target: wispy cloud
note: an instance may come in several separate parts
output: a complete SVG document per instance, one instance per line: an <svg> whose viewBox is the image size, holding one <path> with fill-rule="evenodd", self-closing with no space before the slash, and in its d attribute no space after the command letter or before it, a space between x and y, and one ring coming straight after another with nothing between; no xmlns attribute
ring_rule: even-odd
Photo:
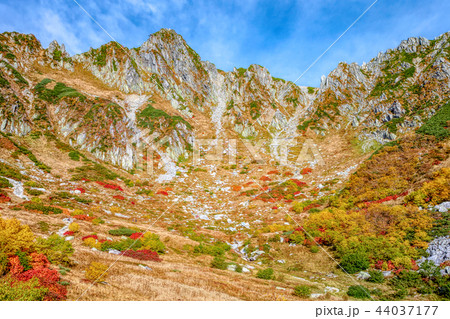
<svg viewBox="0 0 450 319"><path fill-rule="evenodd" d="M370 4L373 0L351 0L347 1L329 0L318 1L294 0L249 0L245 1L235 0L164 0L110 0L98 1L78 0L109 33L124 45L131 47L139 46L153 33L164 27L174 29L183 36L193 49L197 51L203 59L213 62L221 69L230 70L235 66L246 67L253 63L264 65L275 76L294 81L322 51ZM450 2L436 0L424 1L416 0L388 2L380 0L320 61L300 81L300 85L318 85L322 74L327 74L341 61L362 63L369 60L379 52L398 45L401 40L411 36L423 36L431 38L450 30L450 23L447 15L450 10ZM112 40L81 11L73 1L45 0L21 0L19 5L10 1L0 0L0 10L2 17L0 31L16 31L35 34L45 47L54 39L64 44L71 54L87 51L91 47L97 47Z"/></svg>

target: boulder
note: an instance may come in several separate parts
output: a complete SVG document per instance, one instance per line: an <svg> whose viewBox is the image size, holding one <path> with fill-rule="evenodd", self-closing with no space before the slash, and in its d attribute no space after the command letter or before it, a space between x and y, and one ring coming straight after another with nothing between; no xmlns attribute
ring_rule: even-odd
<svg viewBox="0 0 450 319"><path fill-rule="evenodd" d="M357 279L361 280L365 280L369 278L370 278L370 274L368 272L362 271L358 273L356 277Z"/></svg>

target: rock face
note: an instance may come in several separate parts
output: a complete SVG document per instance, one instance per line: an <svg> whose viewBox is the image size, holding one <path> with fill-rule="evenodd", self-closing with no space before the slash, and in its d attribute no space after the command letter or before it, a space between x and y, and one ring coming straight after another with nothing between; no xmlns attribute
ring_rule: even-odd
<svg viewBox="0 0 450 319"><path fill-rule="evenodd" d="M449 209L450 211L450 201L445 201L447 202L444 202L440 204L435 206L434 209L440 212L440 213L444 213L448 212Z"/></svg>
<svg viewBox="0 0 450 319"><path fill-rule="evenodd" d="M361 65L342 63L327 76L323 76L319 89L298 86L290 82L272 77L266 68L256 65L227 72L217 69L214 64L205 61L173 30L163 29L153 34L138 48L128 49L113 41L96 49L70 57L63 45L53 42L45 50L34 36L15 33L0 34L0 84L0 131L23 136L35 129L54 130L62 138L75 147L89 151L98 158L130 170L143 155L141 150L157 139L166 138L160 155L165 161L169 177L176 174L176 161L188 156L197 135L193 132L196 128L208 138L221 138L238 137L249 139L257 137L277 140L301 136L307 131L321 136L344 130L349 132L368 145L373 142L384 143L420 126L448 99L450 90L449 32L432 40L413 38L402 41L398 47L388 51ZM28 78L42 78L35 66L62 72L76 83L81 75L95 79L109 90L119 92L116 97L79 93L85 97L74 101L73 96L62 93L49 99L38 94L36 87ZM279 161L277 150L271 150L271 156ZM53 82L44 89L52 91Z"/></svg>
<svg viewBox="0 0 450 319"><path fill-rule="evenodd" d="M418 264L420 264L426 260L432 261L435 265L439 265L444 262L450 259L450 235L445 237L439 237L430 242L427 251L430 256L426 258L422 257L422 258L418 260Z"/></svg>

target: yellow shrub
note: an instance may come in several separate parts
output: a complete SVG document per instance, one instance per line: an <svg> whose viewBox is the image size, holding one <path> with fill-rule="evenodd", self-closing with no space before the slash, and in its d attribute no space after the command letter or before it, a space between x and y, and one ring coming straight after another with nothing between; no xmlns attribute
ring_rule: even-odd
<svg viewBox="0 0 450 319"><path fill-rule="evenodd" d="M317 235L321 234L321 237L325 237L326 240L331 243L336 244L344 240L354 236L369 235L370 226L361 211L347 211L339 209L328 209L314 214L310 215L304 226L308 231L313 231ZM318 233L319 228L325 231L324 233Z"/></svg>
<svg viewBox="0 0 450 319"><path fill-rule="evenodd" d="M288 231L292 229L292 226L288 225L284 225L275 223L270 225L269 225L263 228L263 232L270 233L282 231Z"/></svg>
<svg viewBox="0 0 450 319"><path fill-rule="evenodd" d="M91 211L95 213L96 212L100 212L101 211L101 207L99 206L93 206L95 207L91 207Z"/></svg>
<svg viewBox="0 0 450 319"><path fill-rule="evenodd" d="M90 237L91 238L86 238L83 242L83 244L89 247L99 249L101 248L101 243L99 242L94 238Z"/></svg>
<svg viewBox="0 0 450 319"><path fill-rule="evenodd" d="M417 205L423 206L426 204L435 205L440 203L450 198L450 168L442 168L442 169L434 173L434 177L431 181L424 183L422 187L418 190L414 192L407 196L407 200L411 201Z"/></svg>
<svg viewBox="0 0 450 319"><path fill-rule="evenodd" d="M84 211L80 209L74 209L71 214L72 216L79 215L83 215L84 213Z"/></svg>
<svg viewBox="0 0 450 319"><path fill-rule="evenodd" d="M116 206L112 206L111 208L110 206L110 211L113 213L119 213L123 210L121 208Z"/></svg>
<svg viewBox="0 0 450 319"><path fill-rule="evenodd" d="M19 221L15 219L4 219L0 218L0 251L7 255L11 255L19 251L27 251L34 247L34 243L35 237L28 225L21 225Z"/></svg>
<svg viewBox="0 0 450 319"><path fill-rule="evenodd" d="M89 280L95 282L101 282L105 280L108 274L107 272L108 266L104 264L97 262L91 262L89 266L86 270L85 277Z"/></svg>
<svg viewBox="0 0 450 319"><path fill-rule="evenodd" d="M394 265L396 268L411 269L412 267L412 265L411 258L404 256L405 257L400 257L396 258L392 261Z"/></svg>
<svg viewBox="0 0 450 319"><path fill-rule="evenodd" d="M78 232L79 230L79 224L75 222L74 222L70 224L68 228L70 230L68 231Z"/></svg>

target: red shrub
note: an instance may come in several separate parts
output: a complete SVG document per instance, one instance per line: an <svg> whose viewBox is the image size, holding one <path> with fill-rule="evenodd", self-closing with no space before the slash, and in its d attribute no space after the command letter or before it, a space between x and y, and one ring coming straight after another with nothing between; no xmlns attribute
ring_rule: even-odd
<svg viewBox="0 0 450 319"><path fill-rule="evenodd" d="M11 202L11 198L4 194L0 194L0 203L2 203Z"/></svg>
<svg viewBox="0 0 450 319"><path fill-rule="evenodd" d="M302 187L307 185L308 184L297 179L290 179L290 181L294 182L298 187Z"/></svg>
<svg viewBox="0 0 450 319"><path fill-rule="evenodd" d="M84 189L80 187L78 188L74 189L80 191L80 193L84 194L86 192L85 189Z"/></svg>
<svg viewBox="0 0 450 319"><path fill-rule="evenodd" d="M302 175L304 175L308 174L312 172L312 169L309 167L305 168L303 168L301 172Z"/></svg>
<svg viewBox="0 0 450 319"><path fill-rule="evenodd" d="M59 273L55 270L44 267L38 267L24 272L15 276L15 279L22 281L27 281L33 278L38 278L41 286L49 289L44 300L50 301L62 300L66 299L67 295L67 290L65 287L58 283L60 279Z"/></svg>
<svg viewBox="0 0 450 319"><path fill-rule="evenodd" d="M134 233L128 238L134 239L134 240L138 239L142 237L143 233L137 232L139 233Z"/></svg>
<svg viewBox="0 0 450 319"><path fill-rule="evenodd" d="M67 236L71 236L75 235L75 232L71 231L67 231L62 235Z"/></svg>
<svg viewBox="0 0 450 319"><path fill-rule="evenodd" d="M267 172L267 174L277 174L281 173L277 170L274 170Z"/></svg>
<svg viewBox="0 0 450 319"><path fill-rule="evenodd" d="M277 206L273 206L272 209L273 210L275 210L279 208Z"/></svg>
<svg viewBox="0 0 450 319"><path fill-rule="evenodd" d="M95 219L95 217L86 215L74 215L76 216L71 216L74 218L80 220L90 221L94 219Z"/></svg>
<svg viewBox="0 0 450 319"><path fill-rule="evenodd" d="M89 235L82 237L82 241L83 241L89 238L95 238L93 239L98 240L98 236L96 235Z"/></svg>
<svg viewBox="0 0 450 319"><path fill-rule="evenodd" d="M141 260L147 260L159 262L163 261L159 258L159 254L155 252L150 250L136 250L138 251L130 250L126 250L122 252L123 257L124 256L129 257Z"/></svg>
<svg viewBox="0 0 450 319"><path fill-rule="evenodd" d="M163 190L158 190L156 194L158 194L168 196L168 192Z"/></svg>
<svg viewBox="0 0 450 319"><path fill-rule="evenodd" d="M123 191L123 189L119 186L115 184L111 184L100 181L96 181L96 183L104 187L105 188L116 190Z"/></svg>
<svg viewBox="0 0 450 319"><path fill-rule="evenodd" d="M125 200L125 197L121 195L114 195L113 198L116 199L121 200Z"/></svg>
<svg viewBox="0 0 450 319"><path fill-rule="evenodd" d="M259 179L262 181L271 181L271 179L270 178L266 176L263 176Z"/></svg>
<svg viewBox="0 0 450 319"><path fill-rule="evenodd" d="M285 172L283 175L286 177L295 175L291 172Z"/></svg>
<svg viewBox="0 0 450 319"><path fill-rule="evenodd" d="M234 185L230 188L234 191L237 192L241 190L242 188L242 186Z"/></svg>
<svg viewBox="0 0 450 319"><path fill-rule="evenodd" d="M408 193L408 191L406 191L400 194L393 195L386 197L385 198L374 201L364 202L365 206L368 206L375 203L381 203L392 200L396 200L397 198L406 196Z"/></svg>
<svg viewBox="0 0 450 319"><path fill-rule="evenodd" d="M10 266L10 271L11 275L15 276L18 275L23 272L24 268L21 264L18 256L13 256L8 258Z"/></svg>
<svg viewBox="0 0 450 319"><path fill-rule="evenodd" d="M34 269L45 267L49 267L50 265L50 263L45 255L36 253L34 253L34 252L30 254L31 260L31 264L33 269Z"/></svg>

